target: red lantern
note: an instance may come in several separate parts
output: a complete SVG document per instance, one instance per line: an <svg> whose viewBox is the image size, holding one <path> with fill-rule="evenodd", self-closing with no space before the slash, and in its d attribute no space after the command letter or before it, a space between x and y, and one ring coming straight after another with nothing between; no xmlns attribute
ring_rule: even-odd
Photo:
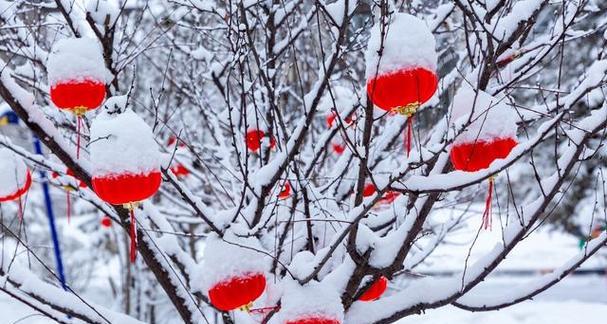
<svg viewBox="0 0 607 324"><path fill-rule="evenodd" d="M171 166L170 170L179 178L183 178L188 176L191 172L181 163L177 162L177 164L173 166ZM177 143L177 137L174 135L170 135L168 140L167 143L168 146L171 146ZM178 149L186 147L185 143L184 142L180 140L178 144Z"/></svg>
<svg viewBox="0 0 607 324"><path fill-rule="evenodd" d="M136 257L137 235L134 209L140 202L153 196L159 189L161 182L160 164L161 156L151 128L136 114L131 110L126 108L126 96L109 98L106 105L115 108L114 112L105 111L97 116L91 126L91 142L90 146L92 170L92 186L97 195L106 202L115 205L121 205L130 211L131 262L134 262Z"/></svg>
<svg viewBox="0 0 607 324"><path fill-rule="evenodd" d="M261 273L250 273L244 275L230 278L222 281L212 286L208 293L208 295L213 306L222 311L229 311L240 308L247 310L249 310L253 301L260 297L265 290L266 282L265 276Z"/></svg>
<svg viewBox="0 0 607 324"><path fill-rule="evenodd" d="M332 143L332 147L333 151L334 152L338 155L342 155L345 150L345 146L341 144L337 143Z"/></svg>
<svg viewBox="0 0 607 324"><path fill-rule="evenodd" d="M105 83L110 75L105 66L101 48L96 40L88 38L72 38L59 40L53 47L48 59L47 69L50 88L50 99L56 107L73 113L77 119L77 158L79 158L80 144L81 117L88 111L96 109L102 104L106 94Z"/></svg>
<svg viewBox="0 0 607 324"><path fill-rule="evenodd" d="M287 321L286 324L342 324L339 320L331 318L324 317L316 315L313 315L309 317L306 317L294 320Z"/></svg>
<svg viewBox="0 0 607 324"><path fill-rule="evenodd" d="M81 116L88 111L97 109L102 104L106 94L105 84L101 81L84 79L86 80L70 80L57 83L51 86L50 93L51 101L59 108L70 112L78 116Z"/></svg>
<svg viewBox="0 0 607 324"><path fill-rule="evenodd" d="M377 299L381 297L386 290L387 288L388 279L386 277L382 276L381 276L360 296L358 300L363 301L372 301Z"/></svg>
<svg viewBox="0 0 607 324"><path fill-rule="evenodd" d="M161 183L161 174L158 170L149 173L135 174L130 173L93 177L92 181L93 189L102 200L114 205L127 205L148 199L158 191Z"/></svg>
<svg viewBox="0 0 607 324"><path fill-rule="evenodd" d="M400 194L399 192L395 191L388 191L390 192L386 192L383 197L379 200L380 203L385 204L389 204L393 202L397 199Z"/></svg>
<svg viewBox="0 0 607 324"><path fill-rule="evenodd" d="M287 199L290 196L291 192L291 186L289 181L286 181L281 191L278 196L278 199L283 200L283 199Z"/></svg>
<svg viewBox="0 0 607 324"><path fill-rule="evenodd" d="M500 138L493 140L478 140L470 143L466 142L462 143L455 143L452 147L450 155L451 161L455 169L469 172L473 172L488 168L493 161L507 157L511 151L517 144L516 138ZM494 180L492 176L489 180L489 186L487 198L485 204L485 210L483 214L483 226L486 230L491 228L491 205L494 187Z"/></svg>
<svg viewBox="0 0 607 324"><path fill-rule="evenodd" d="M409 14L400 13L390 16L389 26L382 28L381 24L376 24L372 30L366 53L367 65L366 73L367 77L367 90L368 98L379 108L392 114L399 114L407 117L407 128L405 132L405 145L408 156L411 148L412 128L413 116L419 107L430 99L436 91L438 84L438 79L436 71L437 59L434 36L423 21ZM381 57L377 54L381 51Z"/></svg>
<svg viewBox="0 0 607 324"><path fill-rule="evenodd" d="M266 136L265 132L257 129L253 129L246 132L246 146L249 151L253 152L257 152L261 147L262 141ZM274 149L276 144L274 137L270 137L269 141L270 149Z"/></svg>
<svg viewBox="0 0 607 324"><path fill-rule="evenodd" d="M366 183L363 189L363 197L369 197L376 193L376 188L374 184L372 183Z"/></svg>
<svg viewBox="0 0 607 324"><path fill-rule="evenodd" d="M23 161L23 160L10 150L5 148L0 148L0 203L11 201L18 201L19 209L19 219L22 220L23 214L21 198L28 191L31 186L32 180L31 174L27 165Z"/></svg>
<svg viewBox="0 0 607 324"><path fill-rule="evenodd" d="M112 225L112 221L110 217L106 215L104 216L103 216L100 222L101 226L105 228L110 228Z"/></svg>
<svg viewBox="0 0 607 324"><path fill-rule="evenodd" d="M0 196L0 203L3 202L13 201L18 200L28 191L31 186L32 181L31 174L29 170L28 169L26 173L25 180L23 181L19 181L23 183L22 187L18 188L14 191L5 195Z"/></svg>

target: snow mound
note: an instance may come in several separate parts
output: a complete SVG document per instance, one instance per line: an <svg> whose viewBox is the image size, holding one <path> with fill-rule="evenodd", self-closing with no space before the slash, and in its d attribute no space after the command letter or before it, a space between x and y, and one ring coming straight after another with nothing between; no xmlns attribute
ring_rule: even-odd
<svg viewBox="0 0 607 324"><path fill-rule="evenodd" d="M490 140L498 138L516 138L517 126L517 116L516 111L512 107L483 91L473 89L469 84L464 82L454 97L451 107L451 115L454 122L455 129L459 130L470 120L470 125L455 139L455 143L466 143L473 142L477 140Z"/></svg>
<svg viewBox="0 0 607 324"><path fill-rule="evenodd" d="M198 274L193 276L192 287L206 294L211 287L217 283L233 277L237 277L249 273L266 273L269 269L269 264L270 258L263 253L265 250L256 239L251 237L247 238L237 237L233 233L227 232L222 239L215 235L209 237L206 243L201 270Z"/></svg>
<svg viewBox="0 0 607 324"><path fill-rule="evenodd" d="M344 312L340 297L336 289L331 285L321 283L313 281L303 286L294 281L286 281L284 284L284 293L281 300L281 309L269 323L276 324L299 319L308 318L319 317L336 320L343 324Z"/></svg>
<svg viewBox="0 0 607 324"><path fill-rule="evenodd" d="M90 151L93 176L105 176L126 173L141 174L159 170L162 158L158 145L154 139L154 135L150 127L135 113L130 109L126 109L122 114L111 114L104 112L98 115L93 121L90 131Z"/></svg>
<svg viewBox="0 0 607 324"><path fill-rule="evenodd" d="M6 148L0 148L0 197L5 197L14 194L25 187L27 178L28 168L24 161L12 151Z"/></svg>
<svg viewBox="0 0 607 324"><path fill-rule="evenodd" d="M423 21L416 17L405 13L398 13L391 16L389 22L386 26L385 37L383 44L382 56L379 57L378 52L381 48L382 43L381 34L381 23L377 22L372 29L365 56L366 62L366 75L367 79L373 78L377 75L388 74L407 67L422 67L432 71L436 71L437 65L437 54L435 50L435 39L431 32Z"/></svg>
<svg viewBox="0 0 607 324"><path fill-rule="evenodd" d="M106 69L101 46L95 39L89 38L66 38L56 42L48 58L47 66L48 78L49 84L53 85L60 82L90 80L99 81L106 83L112 81L112 74Z"/></svg>

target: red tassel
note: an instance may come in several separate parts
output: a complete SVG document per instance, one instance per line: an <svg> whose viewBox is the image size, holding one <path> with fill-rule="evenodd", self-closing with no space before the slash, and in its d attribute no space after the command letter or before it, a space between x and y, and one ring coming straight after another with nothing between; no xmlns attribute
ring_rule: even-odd
<svg viewBox="0 0 607 324"><path fill-rule="evenodd" d="M407 157L411 156L410 155L413 134L412 133L413 115L411 115L411 116L407 118L407 130L406 128L404 143L405 141L405 148L407 152Z"/></svg>
<svg viewBox="0 0 607 324"><path fill-rule="evenodd" d="M135 263L136 258L137 254L137 236L135 218L134 214L134 210L132 207L130 210L130 224L131 222L130 231L130 261L131 263Z"/></svg>
<svg viewBox="0 0 607 324"><path fill-rule="evenodd" d="M488 193L486 200L485 206L485 210L483 214L483 227L486 231L487 229L492 230L492 215L491 211L492 205L492 199L494 187L494 178L490 176L489 180L489 184Z"/></svg>
<svg viewBox="0 0 607 324"><path fill-rule="evenodd" d="M69 189L66 189L66 208L67 218L68 224L70 224L71 212L71 201Z"/></svg>
<svg viewBox="0 0 607 324"><path fill-rule="evenodd" d="M77 159L79 159L80 154L80 150L81 132L81 118L78 114L77 116Z"/></svg>

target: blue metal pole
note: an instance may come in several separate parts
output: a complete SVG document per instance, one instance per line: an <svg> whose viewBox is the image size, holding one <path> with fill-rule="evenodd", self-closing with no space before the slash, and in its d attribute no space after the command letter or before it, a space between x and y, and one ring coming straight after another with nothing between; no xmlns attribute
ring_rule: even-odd
<svg viewBox="0 0 607 324"><path fill-rule="evenodd" d="M58 235L55 223L55 219L53 210L52 203L49 191L49 186L47 180L46 172L44 169L40 169L39 173L41 178L46 209L49 222L50 229L54 247L54 251L56 262L57 270L61 284L64 290L67 290L67 287L64 270L59 242ZM38 138L34 136L34 143L35 153L39 155L43 155L42 148L41 144Z"/></svg>

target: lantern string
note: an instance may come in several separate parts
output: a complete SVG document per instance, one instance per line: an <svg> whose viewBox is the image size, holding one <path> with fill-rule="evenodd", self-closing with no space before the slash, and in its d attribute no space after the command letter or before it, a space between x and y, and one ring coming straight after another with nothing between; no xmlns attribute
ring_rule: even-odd
<svg viewBox="0 0 607 324"><path fill-rule="evenodd" d="M494 177L490 177L489 180L488 194L486 200L485 205L485 209L483 215L483 227L486 231L488 228L491 232L492 228L492 214L491 216L492 201L494 186Z"/></svg>
<svg viewBox="0 0 607 324"><path fill-rule="evenodd" d="M71 201L69 189L68 187L66 190L66 208L67 220L68 224L70 224L71 214Z"/></svg>
<svg viewBox="0 0 607 324"><path fill-rule="evenodd" d="M130 261L131 263L135 263L137 250L137 237L135 220L134 209L132 206L130 209L130 241Z"/></svg>
<svg viewBox="0 0 607 324"><path fill-rule="evenodd" d="M79 159L80 153L81 132L81 119L80 115L77 115L77 159Z"/></svg>
<svg viewBox="0 0 607 324"><path fill-rule="evenodd" d="M411 156L410 155L412 139L412 131L413 119L413 115L412 115L407 118L407 130L406 128L404 143L405 141L405 148L407 152L407 157Z"/></svg>
<svg viewBox="0 0 607 324"><path fill-rule="evenodd" d="M279 309L279 306L271 306L267 307L264 307L251 309L250 308L248 312L251 313L264 314L271 311Z"/></svg>

